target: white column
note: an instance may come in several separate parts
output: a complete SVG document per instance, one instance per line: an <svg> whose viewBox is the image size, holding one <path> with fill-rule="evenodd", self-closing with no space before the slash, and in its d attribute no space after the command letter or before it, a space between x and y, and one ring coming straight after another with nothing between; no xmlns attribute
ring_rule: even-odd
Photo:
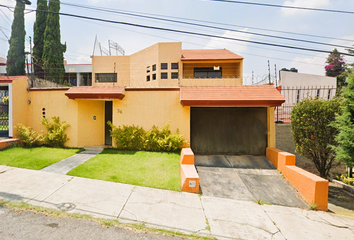
<svg viewBox="0 0 354 240"><path fill-rule="evenodd" d="M9 137L13 137L13 96L12 87L12 83L9 83L8 87L9 95Z"/></svg>
<svg viewBox="0 0 354 240"><path fill-rule="evenodd" d="M80 86L81 85L81 81L80 83L81 79L81 74L80 73L76 73L77 77L77 86Z"/></svg>

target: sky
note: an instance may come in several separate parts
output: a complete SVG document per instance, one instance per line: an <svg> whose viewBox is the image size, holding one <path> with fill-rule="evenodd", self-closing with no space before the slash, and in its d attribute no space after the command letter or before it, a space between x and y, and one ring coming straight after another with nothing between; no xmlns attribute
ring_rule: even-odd
<svg viewBox="0 0 354 240"><path fill-rule="evenodd" d="M63 0L60 12L103 19L206 34L238 39L327 51L331 51L336 47L256 35L252 33L304 40L350 47L354 46L354 14L350 14L292 9L230 3L210 0L79 0L73 1ZM61 30L61 41L67 44L67 50L64 56L68 64L83 64L90 63L96 37L103 47L108 49L108 40L116 42L125 50L125 54L129 55L159 42L182 42L182 49L220 49L225 48L244 57L244 83L251 84L253 75L253 82L261 82L268 74L268 60L270 64L270 72L273 78L281 68L296 68L301 73L325 75L324 67L328 53L323 53L260 45L248 42L190 35L136 27L119 24L102 22L65 16L60 16ZM335 10L354 11L354 0L243 0L247 2L266 3L287 6L330 9ZM13 18L13 9L0 7L0 57L6 58L9 45L6 39L11 37L11 25ZM219 27L225 29L214 29L137 17L96 10L102 8L124 12L147 15L155 17L167 18L192 23L204 24ZM26 50L29 51L29 36L33 37L33 27L36 16L34 11L29 11L36 8L37 0L32 0L32 5L26 7L25 21L26 33ZM15 0L0 0L0 4L15 7ZM96 8L95 10L71 6L66 4L74 4ZM354 57L344 56L348 64L354 62ZM337 47L338 51L347 53L344 47Z"/></svg>

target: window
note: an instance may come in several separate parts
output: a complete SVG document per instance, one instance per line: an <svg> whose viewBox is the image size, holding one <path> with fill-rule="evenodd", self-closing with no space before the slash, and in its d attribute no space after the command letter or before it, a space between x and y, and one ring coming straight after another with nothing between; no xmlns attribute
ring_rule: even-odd
<svg viewBox="0 0 354 240"><path fill-rule="evenodd" d="M171 78L174 79L178 79L178 72L172 72L171 74Z"/></svg>
<svg viewBox="0 0 354 240"><path fill-rule="evenodd" d="M152 71L156 71L156 64L155 64L153 65L152 66Z"/></svg>
<svg viewBox="0 0 354 240"><path fill-rule="evenodd" d="M171 69L178 69L178 65L179 67L178 63L171 63Z"/></svg>
<svg viewBox="0 0 354 240"><path fill-rule="evenodd" d="M117 73L97 73L96 76L95 81L98 82L103 82L101 83L110 82L117 82Z"/></svg>
<svg viewBox="0 0 354 240"><path fill-rule="evenodd" d="M317 92L317 98L319 98L320 94L320 89L318 89Z"/></svg>
<svg viewBox="0 0 354 240"><path fill-rule="evenodd" d="M150 80L150 75L147 75L146 77L146 81L149 82Z"/></svg>
<svg viewBox="0 0 354 240"><path fill-rule="evenodd" d="M328 100L330 100L331 96L331 89L329 89L328 92Z"/></svg>
<svg viewBox="0 0 354 240"><path fill-rule="evenodd" d="M194 78L222 78L222 69L223 68L219 67L217 69L213 67L195 67L194 70ZM215 69L217 70L214 70Z"/></svg>
<svg viewBox="0 0 354 240"><path fill-rule="evenodd" d="M156 80L156 74L153 74L152 76L152 80Z"/></svg>
<svg viewBox="0 0 354 240"><path fill-rule="evenodd" d="M167 79L168 77L168 73L164 72L162 72L161 75L161 79Z"/></svg>
<svg viewBox="0 0 354 240"><path fill-rule="evenodd" d="M298 90L297 93L297 104L300 100L300 90Z"/></svg>
<svg viewBox="0 0 354 240"><path fill-rule="evenodd" d="M150 73L150 66L147 66L146 71L148 73Z"/></svg>
<svg viewBox="0 0 354 240"><path fill-rule="evenodd" d="M164 70L168 69L168 64L166 63L161 63L161 69Z"/></svg>

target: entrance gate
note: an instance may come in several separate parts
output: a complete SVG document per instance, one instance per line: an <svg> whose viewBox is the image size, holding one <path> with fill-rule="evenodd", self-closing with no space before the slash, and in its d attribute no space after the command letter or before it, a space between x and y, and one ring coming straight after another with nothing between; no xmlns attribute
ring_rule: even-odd
<svg viewBox="0 0 354 240"><path fill-rule="evenodd" d="M9 131L9 101L8 88L6 87L0 87L0 137L8 137Z"/></svg>

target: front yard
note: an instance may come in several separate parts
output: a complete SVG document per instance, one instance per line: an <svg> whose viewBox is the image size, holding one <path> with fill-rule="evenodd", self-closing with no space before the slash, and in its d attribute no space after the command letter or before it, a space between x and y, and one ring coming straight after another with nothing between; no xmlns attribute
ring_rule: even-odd
<svg viewBox="0 0 354 240"><path fill-rule="evenodd" d="M35 170L39 170L50 165L69 157L82 151L82 149L57 148L40 147L36 148L29 148L14 147L8 148L0 151L0 165L12 166L13 167L32 169Z"/></svg>
<svg viewBox="0 0 354 240"><path fill-rule="evenodd" d="M91 159L69 172L68 175L88 178L129 184L155 188L165 189L177 191L181 191L179 153L136 151L122 151L114 149L104 149L102 153Z"/></svg>

